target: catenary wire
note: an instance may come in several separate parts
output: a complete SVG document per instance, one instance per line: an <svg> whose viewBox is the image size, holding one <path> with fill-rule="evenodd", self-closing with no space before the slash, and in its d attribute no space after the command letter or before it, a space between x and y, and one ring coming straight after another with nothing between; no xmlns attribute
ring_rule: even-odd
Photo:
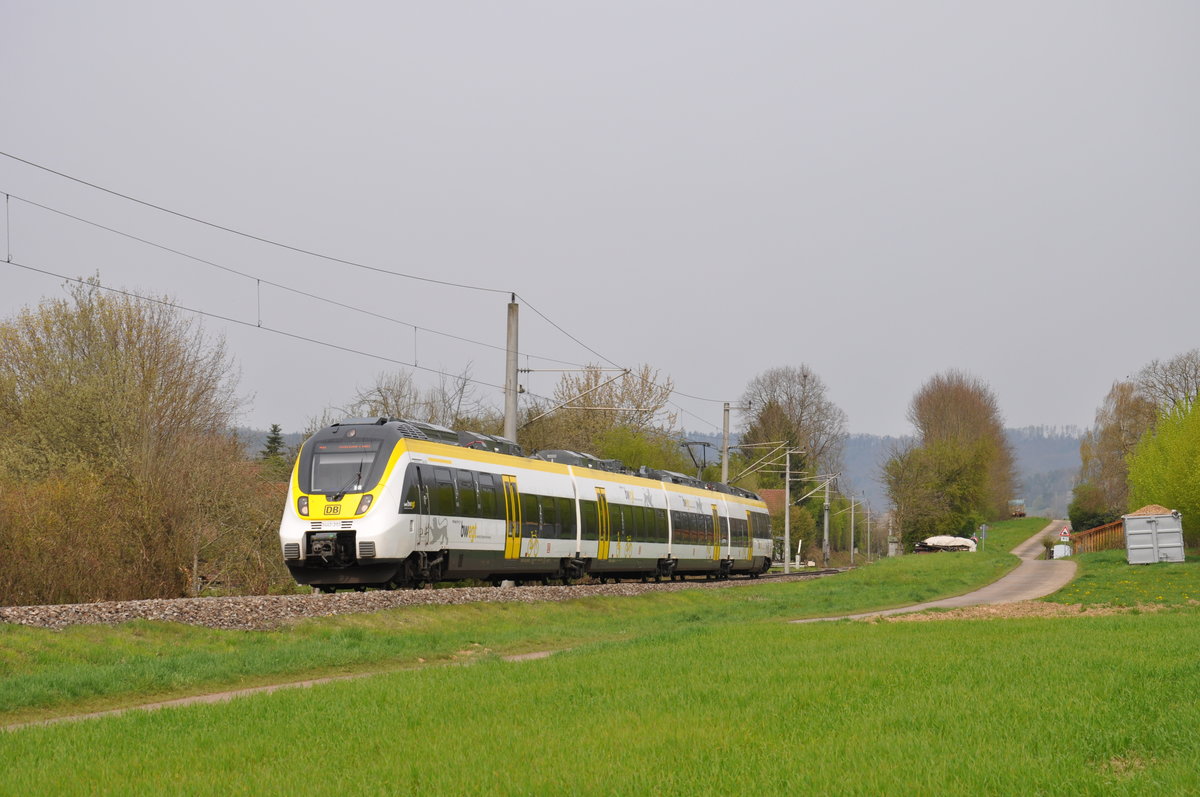
<svg viewBox="0 0 1200 797"><path fill-rule="evenodd" d="M161 299L107 286L96 284L96 288L108 292L147 301L198 315L269 332L286 337L348 353L359 355L448 377L467 381L481 386L503 390L504 386L419 365L394 358L332 343L244 320L190 307ZM82 278L72 277L11 259L8 264L19 268L79 284L90 284ZM547 401L548 397L534 396Z"/></svg>
<svg viewBox="0 0 1200 797"><path fill-rule="evenodd" d="M31 167L143 206L208 227L297 253L353 267L398 277L464 289L518 296L516 292L425 277L395 271L309 250L212 222L144 200L132 196L68 174L1 150L0 155ZM553 321L522 296L522 300L541 318L578 345L615 367L622 367L584 343ZM712 403L723 403L719 400L700 397L678 392L681 396Z"/></svg>
<svg viewBox="0 0 1200 797"><path fill-rule="evenodd" d="M442 280L395 271L309 250L215 223L107 188L102 186L5 152L0 151L0 155L71 181L152 209L241 237L309 256L353 267L403 278L458 288L493 293L513 293L507 290Z"/></svg>
<svg viewBox="0 0 1200 797"><path fill-rule="evenodd" d="M14 194L8 194L13 198L24 203L61 216L211 267L299 295L339 307L417 330L504 352L504 347L424 327L399 319L298 289L294 287L258 277L231 267L128 233ZM531 354L526 356L543 361L582 367L582 364L544 356Z"/></svg>

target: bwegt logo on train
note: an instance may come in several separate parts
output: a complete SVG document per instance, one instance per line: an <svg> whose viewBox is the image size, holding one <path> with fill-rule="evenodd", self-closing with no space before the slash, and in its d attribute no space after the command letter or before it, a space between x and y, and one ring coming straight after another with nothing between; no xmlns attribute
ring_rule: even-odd
<svg viewBox="0 0 1200 797"><path fill-rule="evenodd" d="M341 505L332 504L327 504L324 508L324 514L329 515L336 515L340 514Z"/></svg>

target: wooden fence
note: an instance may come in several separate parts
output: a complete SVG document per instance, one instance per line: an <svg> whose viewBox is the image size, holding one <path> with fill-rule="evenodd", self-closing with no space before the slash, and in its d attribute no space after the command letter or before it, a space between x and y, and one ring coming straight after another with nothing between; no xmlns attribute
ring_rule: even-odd
<svg viewBox="0 0 1200 797"><path fill-rule="evenodd" d="M1106 550L1125 548L1124 524L1122 519L1108 524L1071 535L1072 542L1074 546L1073 553L1085 553Z"/></svg>

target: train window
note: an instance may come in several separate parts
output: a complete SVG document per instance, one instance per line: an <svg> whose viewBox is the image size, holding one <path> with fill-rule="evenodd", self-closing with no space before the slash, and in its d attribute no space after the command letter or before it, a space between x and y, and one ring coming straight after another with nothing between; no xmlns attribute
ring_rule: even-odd
<svg viewBox="0 0 1200 797"><path fill-rule="evenodd" d="M457 470L459 500L461 508L461 514L468 517L478 517L478 512L475 482L475 476L470 470Z"/></svg>
<svg viewBox="0 0 1200 797"><path fill-rule="evenodd" d="M398 509L402 513L416 513L420 511L420 491L419 466L411 463L405 472L403 498Z"/></svg>
<svg viewBox="0 0 1200 797"><path fill-rule="evenodd" d="M598 541L598 515L597 502L584 500L580 502L580 511L583 528L582 535L582 540L594 541Z"/></svg>
<svg viewBox="0 0 1200 797"><path fill-rule="evenodd" d="M527 534L535 534L540 537L541 535L540 530L541 524L537 496L532 494L522 493L520 496L520 503L523 527Z"/></svg>
<svg viewBox="0 0 1200 797"><path fill-rule="evenodd" d="M555 504L555 499L551 497L539 496L538 501L539 509L541 514L542 528L540 536L544 538L558 539L558 525L557 512Z"/></svg>
<svg viewBox="0 0 1200 797"><path fill-rule="evenodd" d="M453 476L451 470L446 468L434 468L435 484L431 492L432 514L439 515L457 515L458 513Z"/></svg>
<svg viewBox="0 0 1200 797"><path fill-rule="evenodd" d="M496 486L493 475L489 473L477 473L478 491L479 517L486 518L503 519L503 505L497 497Z"/></svg>
<svg viewBox="0 0 1200 797"><path fill-rule="evenodd" d="M560 525L560 539L574 539L576 536L576 521L574 501L568 498L563 497L559 497L555 499L557 506L558 521Z"/></svg>
<svg viewBox="0 0 1200 797"><path fill-rule="evenodd" d="M666 509L657 508L653 510L654 514L655 528L655 539L662 544L668 542L668 529Z"/></svg>

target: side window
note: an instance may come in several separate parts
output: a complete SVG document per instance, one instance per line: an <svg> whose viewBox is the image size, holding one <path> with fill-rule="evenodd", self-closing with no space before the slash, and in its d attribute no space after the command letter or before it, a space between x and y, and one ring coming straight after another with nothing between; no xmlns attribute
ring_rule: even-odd
<svg viewBox="0 0 1200 797"><path fill-rule="evenodd" d="M455 496L455 489L451 470L446 468L435 468L435 484L431 493L432 513L439 515L454 515L458 514Z"/></svg>
<svg viewBox="0 0 1200 797"><path fill-rule="evenodd" d="M411 463L406 470L404 495L401 501L399 511L403 513L416 513L420 511L420 487L419 466Z"/></svg>
<svg viewBox="0 0 1200 797"><path fill-rule="evenodd" d="M478 512L474 472L460 469L457 473L458 481L458 492L462 515L469 517L478 517Z"/></svg>
<svg viewBox="0 0 1200 797"><path fill-rule="evenodd" d="M581 537L585 540L594 541L598 540L598 515L597 502L585 500L580 502L580 511L583 528Z"/></svg>
<svg viewBox="0 0 1200 797"><path fill-rule="evenodd" d="M560 526L560 539L574 539L576 535L575 503L570 498L560 497L556 499L558 519Z"/></svg>
<svg viewBox="0 0 1200 797"><path fill-rule="evenodd" d="M477 473L479 516L485 518L503 518L503 504L497 509L498 497L497 499L495 482L492 474L486 473Z"/></svg>
<svg viewBox="0 0 1200 797"><path fill-rule="evenodd" d="M541 510L541 536L552 539L558 539L558 510L554 505L554 499L547 496L538 496L538 509Z"/></svg>
<svg viewBox="0 0 1200 797"><path fill-rule="evenodd" d="M538 500L536 495L525 493L520 494L520 502L523 526L526 532L536 532L540 537L540 520Z"/></svg>

